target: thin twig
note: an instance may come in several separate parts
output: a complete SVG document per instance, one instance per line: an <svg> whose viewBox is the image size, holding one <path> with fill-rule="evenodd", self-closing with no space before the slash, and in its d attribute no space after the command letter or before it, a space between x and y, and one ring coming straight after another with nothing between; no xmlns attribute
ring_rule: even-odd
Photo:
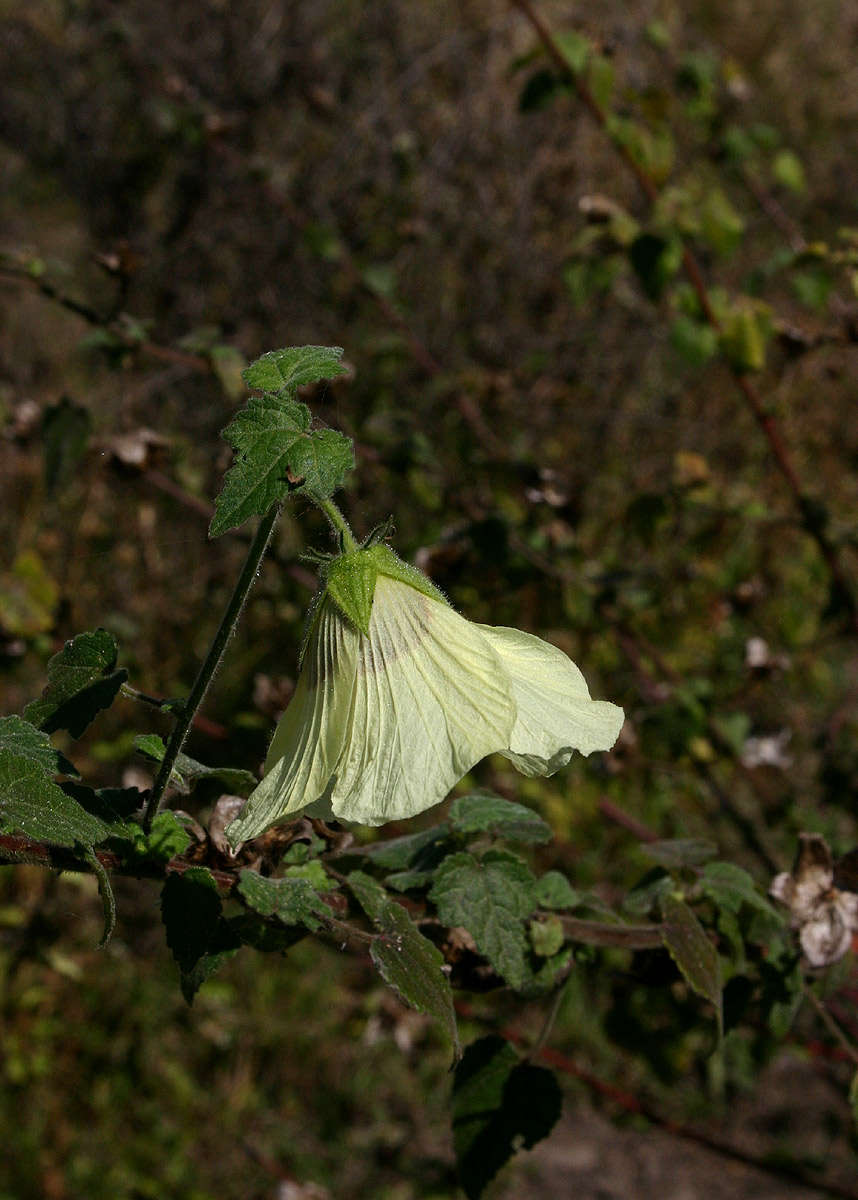
<svg viewBox="0 0 858 1200"><path fill-rule="evenodd" d="M805 980L802 988L804 996L811 1004L826 1027L856 1067L858 1067L858 1050L848 1038L823 1002Z"/></svg>

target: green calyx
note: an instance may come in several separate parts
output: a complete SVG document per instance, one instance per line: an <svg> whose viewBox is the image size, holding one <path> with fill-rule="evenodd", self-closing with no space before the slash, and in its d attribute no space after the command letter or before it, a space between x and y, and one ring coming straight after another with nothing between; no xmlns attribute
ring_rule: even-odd
<svg viewBox="0 0 858 1200"><path fill-rule="evenodd" d="M385 544L377 543L334 558L326 568L323 584L325 597L329 596L352 624L364 635L368 635L376 582L380 574L401 582L442 603L447 603L446 599L437 587L417 569L404 562Z"/></svg>

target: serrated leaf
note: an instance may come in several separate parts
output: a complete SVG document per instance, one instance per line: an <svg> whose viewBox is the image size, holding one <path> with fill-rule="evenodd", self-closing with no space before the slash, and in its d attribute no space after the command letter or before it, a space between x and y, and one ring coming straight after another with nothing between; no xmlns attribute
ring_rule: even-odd
<svg viewBox="0 0 858 1200"><path fill-rule="evenodd" d="M711 898L718 906L734 913L738 913L742 905L746 904L758 911L770 917L779 925L784 924L780 914L764 895L758 891L751 876L745 870L730 862L710 862L704 867L700 882L701 890Z"/></svg>
<svg viewBox="0 0 858 1200"><path fill-rule="evenodd" d="M249 388L276 393L285 392L292 394L301 386L324 379L329 379L347 373L340 361L343 351L341 347L303 346L270 351L254 361L242 372L242 377Z"/></svg>
<svg viewBox="0 0 858 1200"><path fill-rule="evenodd" d="M217 780L231 794L246 798L259 782L252 773L244 769L227 767L209 767L182 753L178 753L171 776L171 782L186 794L190 789L189 785L201 780L210 779ZM136 736L134 740L135 749L146 757L159 763L163 760L166 748L162 738L154 733Z"/></svg>
<svg viewBox="0 0 858 1200"><path fill-rule="evenodd" d="M60 769L64 760L50 744L47 735L16 715L0 719L0 832L20 832L29 837L71 847L78 843L89 846L104 840L110 833L109 828L59 787L51 776Z"/></svg>
<svg viewBox="0 0 858 1200"><path fill-rule="evenodd" d="M183 974L188 973L206 953L213 939L221 918L222 904L215 879L207 868L193 867L181 874L169 874L161 892L161 913L166 932L167 944Z"/></svg>
<svg viewBox="0 0 858 1200"><path fill-rule="evenodd" d="M83 809L103 822L108 829L110 837L129 841L133 841L138 832L142 833L140 827L128 821L132 813L141 807L144 798L143 794L135 788L125 789L93 789L75 780L66 780L59 785L62 791L80 804Z"/></svg>
<svg viewBox="0 0 858 1200"><path fill-rule="evenodd" d="M672 869L697 866L716 855L718 846L706 839L668 839L647 843L642 843L640 849L643 854L665 868Z"/></svg>
<svg viewBox="0 0 858 1200"><path fill-rule="evenodd" d="M519 1060L513 1048L502 1038L492 1035L469 1045L455 1072L452 1101L453 1138L460 1180L468 1200L475 1200L520 1146L529 1149L547 1136L559 1118L562 1106L562 1094L554 1074L548 1070Z"/></svg>
<svg viewBox="0 0 858 1200"><path fill-rule="evenodd" d="M127 827L134 841L130 854L157 862L167 862L185 852L191 844L192 839L173 812L165 810L156 816L148 835L138 826L132 824Z"/></svg>
<svg viewBox="0 0 858 1200"><path fill-rule="evenodd" d="M227 919L227 923L235 938L261 952L268 953L281 953L307 936L308 930L304 925L276 925L253 912L246 912Z"/></svg>
<svg viewBox="0 0 858 1200"><path fill-rule="evenodd" d="M451 829L446 821L440 824L417 833L383 841L361 848L361 854L380 867L393 870L400 870L412 867L423 867L426 859L449 835Z"/></svg>
<svg viewBox="0 0 858 1200"><path fill-rule="evenodd" d="M352 871L347 878L348 885L363 910L370 919L375 920L390 901L389 895L384 887L370 876L361 871Z"/></svg>
<svg viewBox="0 0 858 1200"><path fill-rule="evenodd" d="M239 878L238 891L250 908L264 916L275 916L286 925L303 925L312 931L319 929L322 923L320 918L330 914L330 910L316 891L306 879L298 878L269 879L249 869L243 869Z"/></svg>
<svg viewBox="0 0 858 1200"><path fill-rule="evenodd" d="M687 983L693 990L713 1004L716 1009L720 1029L722 1018L722 1003L720 966L717 952L691 908L674 894L670 893L662 897L662 940Z"/></svg>
<svg viewBox="0 0 858 1200"><path fill-rule="evenodd" d="M492 851L478 859L466 851L447 857L438 869L430 895L440 918L446 924L465 927L473 937L478 949L505 980L514 988L524 986L529 974L526 958L528 946L524 920L536 907L535 881L528 867L513 855Z"/></svg>
<svg viewBox="0 0 858 1200"><path fill-rule="evenodd" d="M370 956L382 977L406 1004L435 1018L450 1036L457 1057L461 1054L449 980L443 972L443 958L439 950L420 933L404 908L390 897L385 888L364 872L354 871L348 875L348 884L362 908L379 932L379 937L371 945Z"/></svg>
<svg viewBox="0 0 858 1200"><path fill-rule="evenodd" d="M444 962L442 954L417 928L404 908L394 901L389 899L374 921L380 936L374 940L370 949L371 959L385 981L407 1005L434 1018L451 1038L457 1059L461 1055L450 983L443 971Z"/></svg>
<svg viewBox="0 0 858 1200"><path fill-rule="evenodd" d="M338 361L341 351L337 348L305 347L273 352L256 361L243 374L249 386L266 389L264 395L252 397L222 434L235 451L235 461L226 476L222 490L215 502L215 515L208 532L214 538L255 515L262 516L285 495L305 492L324 499L334 493L354 466L352 440L333 430L313 429L308 408L292 398L297 386L344 372Z"/></svg>
<svg viewBox="0 0 858 1200"><path fill-rule="evenodd" d="M24 710L25 718L49 733L59 729L68 730L74 738L80 737L99 711L111 705L127 675L126 669L115 669L118 650L115 638L106 630L99 628L78 635L66 643L62 650L50 659L47 666L48 683L40 698L30 703Z"/></svg>
<svg viewBox="0 0 858 1200"><path fill-rule="evenodd" d="M321 892L334 890L339 887L337 881L327 874L321 862L316 859L305 863L289 866L284 872L284 879L303 879L316 890Z"/></svg>
<svg viewBox="0 0 858 1200"><path fill-rule="evenodd" d="M452 803L449 814L449 822L452 829L459 833L491 832L508 839L525 843L537 843L549 841L553 835L552 830L540 816L527 807L490 794L475 793L457 797Z"/></svg>
<svg viewBox="0 0 858 1200"><path fill-rule="evenodd" d="M162 890L161 908L167 943L180 969L182 993L187 1003L191 1005L197 991L243 944L236 932L222 916L222 905L215 880L207 868L195 867L183 873L169 875Z"/></svg>
<svg viewBox="0 0 858 1200"><path fill-rule="evenodd" d="M550 871L537 879L536 884L535 896L537 904L540 908L559 909L573 908L581 903L581 895L571 885L566 877L558 871Z"/></svg>
<svg viewBox="0 0 858 1200"><path fill-rule="evenodd" d="M46 773L76 773L73 767L70 772L66 769L71 766L50 742L47 734L17 714L0 718L0 758L7 755L24 758L40 768Z"/></svg>

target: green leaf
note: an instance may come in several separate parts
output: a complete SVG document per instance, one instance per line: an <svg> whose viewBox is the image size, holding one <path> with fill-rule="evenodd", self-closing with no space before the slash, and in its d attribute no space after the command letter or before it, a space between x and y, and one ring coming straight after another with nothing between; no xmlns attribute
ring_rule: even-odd
<svg viewBox="0 0 858 1200"><path fill-rule="evenodd" d="M45 408L42 423L42 437L44 457L44 474L46 490L49 496L53 496L60 486L66 485L70 480L76 467L86 450L92 423L89 411L63 395L58 404Z"/></svg>
<svg viewBox="0 0 858 1200"><path fill-rule="evenodd" d="M347 878L348 885L366 914L373 920L379 917L390 900L389 896L385 888L370 876L362 871L352 871Z"/></svg>
<svg viewBox="0 0 858 1200"><path fill-rule="evenodd" d="M718 353L718 336L716 330L710 325L684 313L678 313L670 327L670 337L672 345L688 362L695 366L703 365Z"/></svg>
<svg viewBox="0 0 858 1200"><path fill-rule="evenodd" d="M763 369L766 362L767 346L772 330L771 310L763 303L741 298L727 313L724 319L720 342L722 352L737 372L744 373Z"/></svg>
<svg viewBox="0 0 858 1200"><path fill-rule="evenodd" d="M264 877L249 869L243 869L239 878L238 891L250 908L264 916L275 916L286 925L302 925L314 932L322 926L322 918L331 915L330 910L310 882L302 878L290 878L272 879Z"/></svg>
<svg viewBox="0 0 858 1200"><path fill-rule="evenodd" d="M552 916L545 920L532 920L529 925L529 932L532 948L537 957L544 958L551 958L561 950L565 940L563 925L558 918Z"/></svg>
<svg viewBox="0 0 858 1200"><path fill-rule="evenodd" d="M128 826L134 841L130 854L134 856L156 862L165 863L183 854L191 844L192 839L173 812L163 811L156 816L148 836L139 826L133 825Z"/></svg>
<svg viewBox="0 0 858 1200"><path fill-rule="evenodd" d="M205 954L213 939L221 918L222 904L215 879L206 868L193 867L181 874L169 874L161 892L161 913L166 932L167 944L183 974L188 973Z"/></svg>
<svg viewBox="0 0 858 1200"><path fill-rule="evenodd" d="M215 514L208 533L214 538L255 515L263 516L271 506L289 494L309 493L318 498L330 497L354 466L352 440L333 430L312 429L309 408L293 399L298 386L344 373L339 361L341 349L309 346L272 352L255 361L243 374L248 386L264 390L265 395L252 397L222 434L236 452L235 462L226 475L224 486L215 503Z"/></svg>
<svg viewBox="0 0 858 1200"><path fill-rule="evenodd" d="M469 1200L475 1200L519 1147L530 1149L549 1134L561 1114L562 1094L554 1074L549 1070L520 1061L515 1051L503 1038L493 1035L482 1038L468 1046L455 1072L452 1101L453 1140L461 1184Z"/></svg>
<svg viewBox="0 0 858 1200"><path fill-rule="evenodd" d="M464 834L484 832L490 832L507 839L525 843L538 843L550 841L553 835L551 829L539 815L526 807L490 794L475 793L457 797L452 803L449 814L450 825L455 832Z"/></svg>
<svg viewBox="0 0 858 1200"><path fill-rule="evenodd" d="M712 862L706 864L701 877L700 884L701 890L713 900L718 906L737 914L744 904L772 918L779 926L783 924L781 914L757 888L751 876L745 870L730 862Z"/></svg>
<svg viewBox="0 0 858 1200"><path fill-rule="evenodd" d="M111 831L102 821L89 813L72 797L66 794L51 777L61 767L63 759L50 744L47 735L16 715L0 719L0 832L20 832L29 837L71 847L78 843L90 846L105 839Z"/></svg>
<svg viewBox="0 0 858 1200"><path fill-rule="evenodd" d="M440 824L417 833L375 843L361 848L361 854L376 865L386 869L393 870L433 865L427 861L449 836L450 828L446 821Z"/></svg>
<svg viewBox="0 0 858 1200"><path fill-rule="evenodd" d="M672 892L663 897L661 902L663 922L662 937L664 944L689 986L700 995L711 1002L716 1009L720 1029L722 1018L722 1004L720 966L717 952L690 907Z"/></svg>
<svg viewBox="0 0 858 1200"><path fill-rule="evenodd" d="M418 929L402 906L390 899L373 921L380 933L370 947L371 959L384 980L408 1006L437 1020L451 1040L456 1058L461 1056L450 982L444 971L444 960L441 953Z"/></svg>
<svg viewBox="0 0 858 1200"><path fill-rule="evenodd" d="M560 31L555 34L555 41L560 49L564 59L573 74L578 74L584 70L592 50L592 43L588 38L574 30Z"/></svg>
<svg viewBox="0 0 858 1200"><path fill-rule="evenodd" d="M802 162L794 152L785 149L779 151L774 157L772 164L772 175L775 181L788 190L796 194L802 194L806 191L807 185L806 174Z"/></svg>
<svg viewBox="0 0 858 1200"><path fill-rule="evenodd" d="M47 666L48 683L40 698L30 703L24 711L25 718L49 733L65 728L75 738L79 738L98 713L111 705L127 675L126 669L115 670L118 650L115 638L106 630L99 628L78 635L66 643L62 650L50 659Z"/></svg>
<svg viewBox="0 0 858 1200"><path fill-rule="evenodd" d="M77 774L76 770L54 747L50 742L47 734L20 716L11 715L0 719L0 757L7 755L24 758L40 768L47 774Z"/></svg>
<svg viewBox="0 0 858 1200"><path fill-rule="evenodd" d="M17 556L9 570L0 574L0 627L12 637L31 638L51 630L54 624L54 616L59 597L57 584L47 571L41 558L34 550L26 550Z"/></svg>
<svg viewBox="0 0 858 1200"><path fill-rule="evenodd" d="M187 793L197 781L208 779L216 780L231 794L243 797L247 797L259 781L252 773L243 769L226 767L209 767L182 753L178 754L171 776L171 781L180 791ZM161 763L167 748L159 735L153 734L137 735L134 740L136 750L151 760Z"/></svg>
<svg viewBox="0 0 858 1200"><path fill-rule="evenodd" d="M672 869L697 866L716 855L718 846L705 839L686 838L684 839L667 839L649 843L642 843L640 849L643 854L665 868Z"/></svg>
<svg viewBox="0 0 858 1200"><path fill-rule="evenodd" d="M161 908L167 943L180 969L182 992L187 1003L191 1004L197 991L241 946L241 940L228 922L222 917L222 905L215 880L206 868L194 867L181 874L169 874L162 890Z"/></svg>
<svg viewBox="0 0 858 1200"><path fill-rule="evenodd" d="M107 826L110 838L118 838L124 841L133 841L142 834L140 827L129 820L132 814L142 806L144 794L135 788L124 789L120 788L93 789L75 780L65 780L59 785L62 791L80 804L86 811L100 820Z"/></svg>
<svg viewBox="0 0 858 1200"><path fill-rule="evenodd" d="M564 909L576 907L581 903L581 896L571 885L566 877L558 871L550 871L536 880L535 897L538 906L542 908L557 909Z"/></svg>
<svg viewBox="0 0 858 1200"><path fill-rule="evenodd" d="M478 949L505 980L514 988L523 987L529 975L526 957L528 946L524 920L536 908L535 880L526 865L514 856L498 851L491 851L479 859L465 852L448 856L438 869L430 897L436 906L439 917L446 924L465 927L473 937Z"/></svg>
<svg viewBox="0 0 858 1200"><path fill-rule="evenodd" d="M856 1071L852 1078L849 1090L848 1097L852 1115L853 1124L858 1128L858 1071Z"/></svg>
<svg viewBox="0 0 858 1200"><path fill-rule="evenodd" d="M283 877L290 880L301 879L308 883L317 891L322 892L336 890L339 886L338 882L327 874L321 862L316 859L302 864L292 865L285 870Z"/></svg>
<svg viewBox="0 0 858 1200"><path fill-rule="evenodd" d="M604 112L609 106L614 88L615 74L613 64L610 59L601 54L594 54L590 59L587 72L587 82L591 92L599 108Z"/></svg>
<svg viewBox="0 0 858 1200"><path fill-rule="evenodd" d="M457 1058L461 1053L449 980L443 971L444 961L440 951L420 933L403 907L390 897L386 890L370 876L360 871L352 871L348 877L348 886L379 932L370 949L371 959L382 977L407 1005L436 1019L451 1038Z"/></svg>
<svg viewBox="0 0 858 1200"><path fill-rule="evenodd" d="M331 379L347 372L340 362L343 351L341 347L303 346L270 351L254 361L241 373L249 388L267 392L294 394L299 387L324 379Z"/></svg>

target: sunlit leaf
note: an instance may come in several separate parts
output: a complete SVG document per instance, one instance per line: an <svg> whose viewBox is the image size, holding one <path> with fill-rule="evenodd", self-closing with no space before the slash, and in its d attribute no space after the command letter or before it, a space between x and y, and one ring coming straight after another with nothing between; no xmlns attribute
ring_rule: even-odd
<svg viewBox="0 0 858 1200"><path fill-rule="evenodd" d="M513 988L522 986L528 978L527 954L528 946L524 920L536 907L535 881L528 867L515 856L498 851L490 851L479 860L469 853L458 853L446 858L437 871L430 897L435 904L440 918L446 924L465 927L473 937L478 949Z"/></svg>
<svg viewBox="0 0 858 1200"><path fill-rule="evenodd" d="M248 386L265 390L262 396L253 396L221 435L235 450L235 461L225 477L224 485L214 504L216 510L209 532L214 537L256 515L263 516L273 504L290 494L308 492L321 499L331 496L355 464L351 439L331 429L312 429L308 407L294 399L298 386L344 373L339 361L342 352L339 348L303 347L269 353L252 364L243 374Z"/></svg>

